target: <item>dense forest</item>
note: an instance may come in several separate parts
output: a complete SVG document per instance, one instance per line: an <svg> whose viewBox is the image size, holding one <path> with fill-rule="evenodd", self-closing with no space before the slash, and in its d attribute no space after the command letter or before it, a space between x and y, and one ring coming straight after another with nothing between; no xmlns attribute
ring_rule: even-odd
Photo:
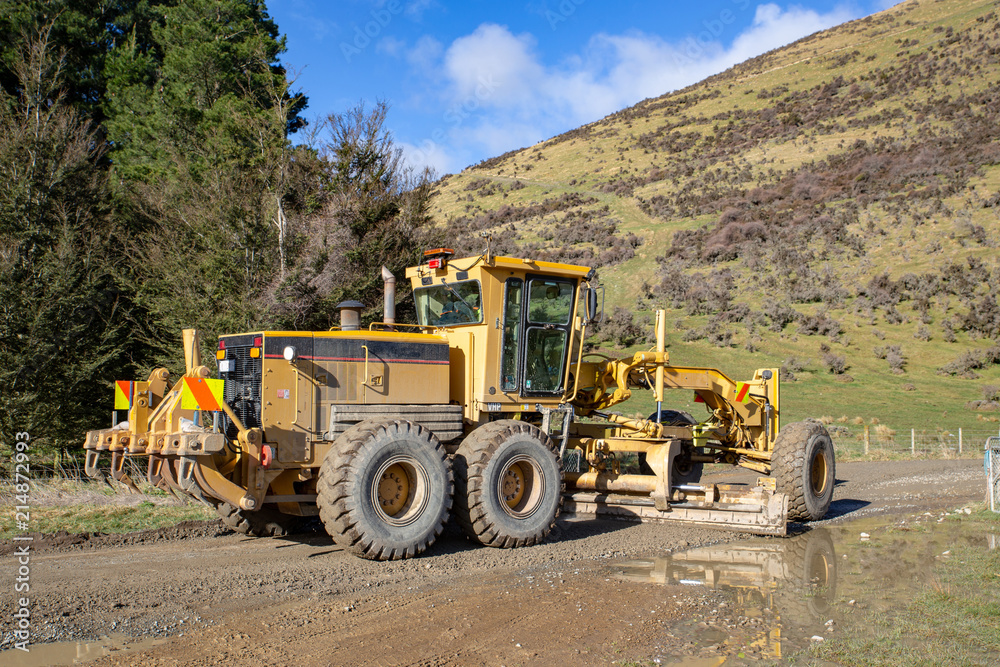
<svg viewBox="0 0 1000 667"><path fill-rule="evenodd" d="M262 0L0 0L0 329L0 437L6 445L15 432L28 431L41 451L77 449L84 430L107 424L114 379L144 378L153 366L179 361L180 329L196 326L208 346L219 333L261 328L327 328L336 322L334 304L349 296L378 308L381 264L398 273L415 258L418 236L428 219L429 174L407 170L385 124L387 103L355 107L308 125L303 115L308 102L280 61L286 45Z"/></svg>

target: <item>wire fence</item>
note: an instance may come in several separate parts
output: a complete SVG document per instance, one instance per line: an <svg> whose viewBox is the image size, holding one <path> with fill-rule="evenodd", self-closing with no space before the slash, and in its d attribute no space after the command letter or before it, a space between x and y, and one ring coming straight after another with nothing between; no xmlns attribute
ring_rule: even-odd
<svg viewBox="0 0 1000 667"><path fill-rule="evenodd" d="M38 480L57 479L73 481L103 480L103 478L111 476L110 457L106 455L101 459L98 469L101 474L95 479L86 474L84 457L70 454L60 453L44 461L35 460L30 463L30 478ZM135 483L145 482L147 471L148 458L144 457L126 457L123 462L122 469ZM0 468L0 483L10 483L14 481L10 471Z"/></svg>
<svg viewBox="0 0 1000 667"><path fill-rule="evenodd" d="M922 458L969 458L982 457L986 440L999 434L997 430L937 429L916 428L906 429L893 429L883 425L861 425L827 424L837 455L844 457L877 457L882 456Z"/></svg>
<svg viewBox="0 0 1000 667"><path fill-rule="evenodd" d="M1000 437L995 436L988 439L986 445L986 454L984 464L987 474L987 488L988 502L992 511L996 512L1000 512Z"/></svg>
<svg viewBox="0 0 1000 667"><path fill-rule="evenodd" d="M996 448L994 469L1000 478L1000 438L997 431L955 429L951 430L911 429L891 429L881 425L825 424L834 443L837 459L866 458L976 458L984 456L984 444L989 440ZM62 479L74 481L85 481L92 479L85 473L83 456L64 453L44 462L32 461L30 477L34 479ZM126 457L122 468L135 483L145 483L147 463L146 457ZM103 477L110 477L110 459L106 456L101 459ZM7 469L0 469L0 483L12 482L12 476ZM1000 499L995 505L1000 512Z"/></svg>

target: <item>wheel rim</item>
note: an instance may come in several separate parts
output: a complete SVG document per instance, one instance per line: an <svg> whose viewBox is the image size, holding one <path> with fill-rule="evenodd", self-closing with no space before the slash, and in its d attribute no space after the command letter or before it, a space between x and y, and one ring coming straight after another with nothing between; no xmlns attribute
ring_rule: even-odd
<svg viewBox="0 0 1000 667"><path fill-rule="evenodd" d="M500 473L499 480L496 491L500 507L510 516L520 519L530 516L539 508L544 492L544 478L540 467L536 461L529 456L521 455L513 458L506 462Z"/></svg>
<svg viewBox="0 0 1000 667"><path fill-rule="evenodd" d="M827 484L827 472L828 470L826 457L821 449L813 456L810 467L810 484L812 492L817 497L821 496L825 493Z"/></svg>
<svg viewBox="0 0 1000 667"><path fill-rule="evenodd" d="M372 502L381 520L393 526L405 526L416 520L422 513L428 502L428 475L423 466L412 457L402 455L392 457L383 463L375 473L371 496Z"/></svg>

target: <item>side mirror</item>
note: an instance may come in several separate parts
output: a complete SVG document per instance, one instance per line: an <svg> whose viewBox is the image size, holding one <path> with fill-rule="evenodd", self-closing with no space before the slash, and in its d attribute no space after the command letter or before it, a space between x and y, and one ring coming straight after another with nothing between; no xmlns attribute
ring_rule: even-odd
<svg viewBox="0 0 1000 667"><path fill-rule="evenodd" d="M600 289L603 295L603 287L585 287L583 294L585 305L586 315L584 323L586 325L598 323L603 319L602 304L599 304L598 290Z"/></svg>

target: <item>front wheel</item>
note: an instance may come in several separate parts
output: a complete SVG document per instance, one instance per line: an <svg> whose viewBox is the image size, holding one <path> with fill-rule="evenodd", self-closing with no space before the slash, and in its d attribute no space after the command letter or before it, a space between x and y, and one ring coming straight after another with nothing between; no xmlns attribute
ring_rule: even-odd
<svg viewBox="0 0 1000 667"><path fill-rule="evenodd" d="M783 427L779 432L775 442L772 458L772 474L776 480L777 489L789 495L789 520L816 521L825 517L832 500L835 477L835 464L833 443L825 427L817 421L802 421Z"/></svg>
<svg viewBox="0 0 1000 667"><path fill-rule="evenodd" d="M500 420L480 426L464 440L456 454L456 518L468 536L484 545L505 548L525 546L541 542L553 528L562 502L562 465L552 441L536 426L513 420Z"/></svg>
<svg viewBox="0 0 1000 667"><path fill-rule="evenodd" d="M406 421L373 422L366 420L342 433L323 460L318 481L318 503L323 524L338 545L358 556L373 560L393 560L412 557L426 550L441 533L452 503L453 477L443 446L431 432L419 425Z"/></svg>
<svg viewBox="0 0 1000 667"><path fill-rule="evenodd" d="M260 510L252 511L243 510L228 503L223 502L216 506L216 511L226 526L242 534L257 537L277 537L314 531L316 526L311 527L312 517L306 517L281 513L274 504L265 504Z"/></svg>
<svg viewBox="0 0 1000 667"><path fill-rule="evenodd" d="M671 471L671 486L677 486L697 483L702 478L704 465L701 461L692 461L692 457L695 452L692 441L684 440L682 444L681 453L674 459ZM660 423L666 426L693 426L698 423L691 414L684 411L666 409L661 412ZM645 459L645 453L640 453L639 459L640 473L649 475L654 474ZM655 421L657 413L653 412L647 419L651 421Z"/></svg>

